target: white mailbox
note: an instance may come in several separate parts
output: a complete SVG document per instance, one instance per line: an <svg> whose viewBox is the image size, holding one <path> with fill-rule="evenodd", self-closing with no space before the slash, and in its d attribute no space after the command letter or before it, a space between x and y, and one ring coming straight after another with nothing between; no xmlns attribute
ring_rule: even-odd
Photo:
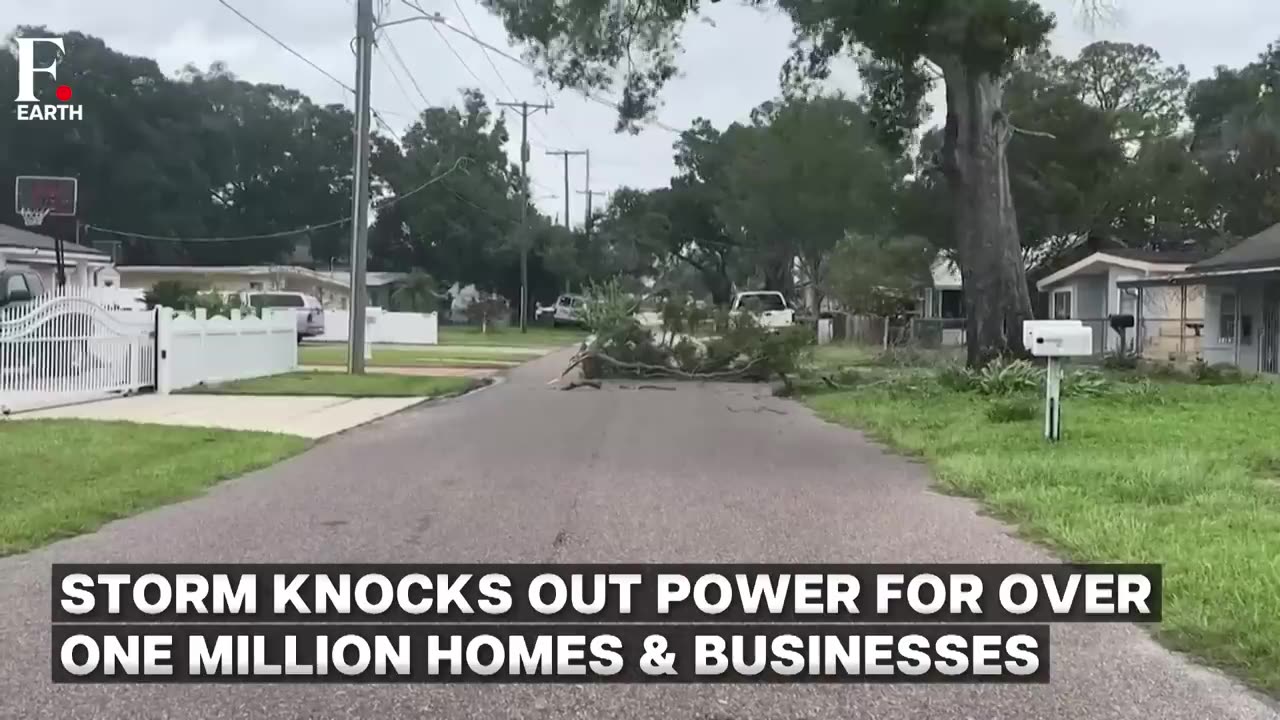
<svg viewBox="0 0 1280 720"><path fill-rule="evenodd" d="M1046 321L1024 321L1024 345L1035 357L1070 357L1089 356L1093 354L1093 331L1078 320L1050 320Z"/></svg>

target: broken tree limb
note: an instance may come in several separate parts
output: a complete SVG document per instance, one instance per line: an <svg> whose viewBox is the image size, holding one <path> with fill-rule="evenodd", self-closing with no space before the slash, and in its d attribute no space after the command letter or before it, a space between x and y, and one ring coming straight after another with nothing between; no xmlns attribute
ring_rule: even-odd
<svg viewBox="0 0 1280 720"><path fill-rule="evenodd" d="M642 373L642 377L672 377L689 380L712 380L739 377L745 374L762 361L762 357L755 357L741 367L732 370L713 373L692 373L673 368L645 363L621 361L597 350L587 350L576 355L570 364L562 374L562 378L588 360L596 359L617 368Z"/></svg>

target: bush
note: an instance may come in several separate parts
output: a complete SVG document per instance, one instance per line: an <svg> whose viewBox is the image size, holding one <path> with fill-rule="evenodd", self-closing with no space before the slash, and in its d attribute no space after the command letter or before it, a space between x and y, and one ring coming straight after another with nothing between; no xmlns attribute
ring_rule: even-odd
<svg viewBox="0 0 1280 720"><path fill-rule="evenodd" d="M1010 395L1035 390L1041 387L1044 381L1044 372L1026 360L1007 361L1003 359L996 359L978 372L975 385L976 390L983 395L992 396Z"/></svg>
<svg viewBox="0 0 1280 720"><path fill-rule="evenodd" d="M1228 363L1210 365L1199 359L1191 368L1191 375L1197 383L1209 385L1220 385L1241 384L1250 382L1251 378L1244 373L1237 367Z"/></svg>
<svg viewBox="0 0 1280 720"><path fill-rule="evenodd" d="M985 411L986 416L989 421L999 424L1025 422L1036 419L1038 415L1038 409L1035 404L1024 400L998 400L989 404Z"/></svg>
<svg viewBox="0 0 1280 720"><path fill-rule="evenodd" d="M1132 353L1121 350L1109 353L1104 358L1103 363L1103 367L1108 370L1117 371L1128 371L1137 369L1138 365L1138 357Z"/></svg>
<svg viewBox="0 0 1280 720"><path fill-rule="evenodd" d="M970 392L976 389L977 381L977 374L964 367L952 366L943 369L937 373L936 378L941 386L949 390L960 392Z"/></svg>
<svg viewBox="0 0 1280 720"><path fill-rule="evenodd" d="M1062 381L1061 392L1063 396L1090 397L1097 397L1107 394L1111 388L1111 384L1103 375L1090 369L1065 373Z"/></svg>

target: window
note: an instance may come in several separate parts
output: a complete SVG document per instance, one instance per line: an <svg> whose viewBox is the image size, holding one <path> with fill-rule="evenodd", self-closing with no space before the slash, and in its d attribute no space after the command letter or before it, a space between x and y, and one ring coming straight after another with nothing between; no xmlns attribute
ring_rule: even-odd
<svg viewBox="0 0 1280 720"><path fill-rule="evenodd" d="M1219 315L1219 344L1235 344L1237 327L1236 320L1238 309L1237 304L1238 298L1234 293L1226 293L1220 296Z"/></svg>
<svg viewBox="0 0 1280 720"><path fill-rule="evenodd" d="M741 298L740 307L748 312L755 313L786 310L786 305L781 295L773 294L759 294L755 295L746 295Z"/></svg>
<svg viewBox="0 0 1280 720"><path fill-rule="evenodd" d="M1072 319L1073 292L1070 290L1058 290L1053 293L1052 319L1067 320Z"/></svg>
<svg viewBox="0 0 1280 720"><path fill-rule="evenodd" d="M1242 315L1240 319L1240 329L1241 344L1244 346L1252 346L1252 317L1248 315Z"/></svg>
<svg viewBox="0 0 1280 720"><path fill-rule="evenodd" d="M29 289L25 277L20 274L10 275L6 283L6 296L12 296L16 294L29 294Z"/></svg>
<svg viewBox="0 0 1280 720"><path fill-rule="evenodd" d="M937 291L939 298L939 306L937 316L943 319L962 319L965 315L963 304L963 291L954 289Z"/></svg>
<svg viewBox="0 0 1280 720"><path fill-rule="evenodd" d="M286 307L298 308L305 307L305 302L301 295L261 293L250 296L250 306L256 308L288 308Z"/></svg>
<svg viewBox="0 0 1280 720"><path fill-rule="evenodd" d="M263 286L261 282L249 282L249 289L252 291L259 291L263 289Z"/></svg>

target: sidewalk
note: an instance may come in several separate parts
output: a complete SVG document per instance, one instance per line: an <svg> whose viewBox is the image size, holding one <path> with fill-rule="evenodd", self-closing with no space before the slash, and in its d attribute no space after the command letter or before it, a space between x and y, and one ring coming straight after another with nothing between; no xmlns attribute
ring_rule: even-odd
<svg viewBox="0 0 1280 720"><path fill-rule="evenodd" d="M423 402L425 398L353 398L318 396L142 395L29 412L9 417L12 422L52 418L114 421L269 432L319 439L364 424Z"/></svg>

